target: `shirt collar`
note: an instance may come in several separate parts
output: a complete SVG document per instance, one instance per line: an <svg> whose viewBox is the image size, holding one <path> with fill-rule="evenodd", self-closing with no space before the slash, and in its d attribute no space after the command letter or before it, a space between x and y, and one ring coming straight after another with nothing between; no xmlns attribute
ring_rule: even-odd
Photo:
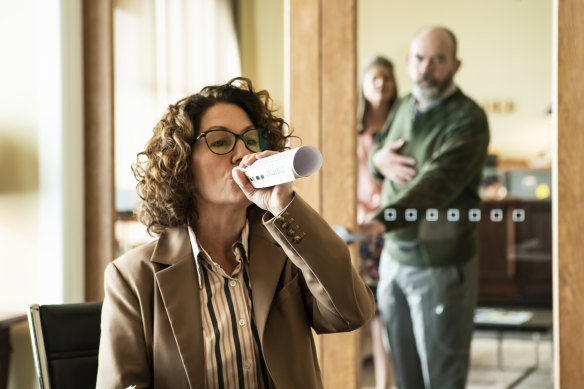
<svg viewBox="0 0 584 389"><path fill-rule="evenodd" d="M191 227L189 222L188 232L191 246L196 267L197 274L198 278L199 287L202 288L202 282L200 266L199 259L199 255L201 251L205 252L204 248L200 247L197 240L194 232ZM236 245L240 244L243 248L243 257L245 261L248 261L248 254L247 256L248 249L249 227L249 222L247 219L241 232L240 239L233 244L233 250L235 250Z"/></svg>

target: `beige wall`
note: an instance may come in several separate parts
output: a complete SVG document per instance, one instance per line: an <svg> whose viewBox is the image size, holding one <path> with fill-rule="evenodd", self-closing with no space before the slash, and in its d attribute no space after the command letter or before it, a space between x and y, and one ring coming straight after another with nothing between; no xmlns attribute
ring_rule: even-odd
<svg viewBox="0 0 584 389"><path fill-rule="evenodd" d="M443 0L438 2L433 0L358 0L358 60L360 65L376 54L384 54L394 61L399 88L402 95L410 91L405 65L410 40L417 30L426 25L438 24L450 27L459 39L459 56L463 63L455 80L461 89L480 103L496 101L513 101L515 109L512 113L489 113L492 139L490 148L508 159L518 157L531 159L539 153L550 154L552 141L552 123L544 117L547 110L552 105L552 4L552 0L522 1L494 0L490 1L472 0Z"/></svg>
<svg viewBox="0 0 584 389"><path fill-rule="evenodd" d="M242 75L251 78L256 88L267 89L272 97L281 114L283 114L284 102L284 0L247 0L238 2L238 8L236 18L238 30L241 57Z"/></svg>
<svg viewBox="0 0 584 389"><path fill-rule="evenodd" d="M536 164L542 155L546 165L551 162L552 125L545 112L551 107L552 79L552 0L524 1L495 0L487 2L476 0L415 0L411 1L391 0L358 0L358 64L360 69L368 59L377 54L386 55L394 61L399 88L402 95L409 91L405 60L411 38L420 27L431 24L441 24L451 28L459 39L459 56L463 63L455 80L461 89L482 104L497 102L513 102L514 110L508 113L489 112L492 139L491 150L508 159L523 159ZM258 87L269 89L279 107L284 107L284 28L283 24L284 0L251 0L239 2L237 19L242 61L242 74L252 78Z"/></svg>

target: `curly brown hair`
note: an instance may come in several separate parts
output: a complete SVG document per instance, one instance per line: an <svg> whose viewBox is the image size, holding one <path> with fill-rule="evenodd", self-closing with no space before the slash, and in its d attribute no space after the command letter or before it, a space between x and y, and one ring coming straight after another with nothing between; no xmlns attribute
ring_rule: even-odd
<svg viewBox="0 0 584 389"><path fill-rule="evenodd" d="M136 163L131 167L138 182L136 189L141 200L136 211L138 220L146 226L149 234L159 235L167 228L196 222L197 216L196 200L194 196L191 166L192 145L200 131L201 118L209 108L218 103L228 103L237 105L244 110L256 128L260 129L269 150L282 151L287 149L287 140L290 136L288 123L276 116L272 100L266 90L254 91L251 80L241 77L232 79L224 85L207 86L198 93L180 100L175 104L169 106L167 111L153 129L153 135L146 145L145 149L137 155Z"/></svg>

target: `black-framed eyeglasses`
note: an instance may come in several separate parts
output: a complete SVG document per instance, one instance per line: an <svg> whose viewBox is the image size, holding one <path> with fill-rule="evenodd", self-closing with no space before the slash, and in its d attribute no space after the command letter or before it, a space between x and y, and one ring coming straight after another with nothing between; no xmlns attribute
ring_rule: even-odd
<svg viewBox="0 0 584 389"><path fill-rule="evenodd" d="M202 133L194 140L193 144L197 142L200 138L204 137L209 150L215 154L220 155L224 155L230 153L235 147L238 138L242 140L247 149L252 152L261 152L263 143L261 140L260 130L254 128L250 128L241 134L237 134L225 129L213 129Z"/></svg>

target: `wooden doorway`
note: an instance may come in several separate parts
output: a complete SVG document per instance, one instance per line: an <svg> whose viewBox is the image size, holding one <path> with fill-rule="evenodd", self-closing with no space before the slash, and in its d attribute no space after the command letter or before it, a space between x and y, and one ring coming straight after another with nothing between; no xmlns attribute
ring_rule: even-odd
<svg viewBox="0 0 584 389"><path fill-rule="evenodd" d="M351 229L356 228L356 138L355 134L356 76L356 0L287 0L285 7L285 16L288 28L285 33L289 60L289 93L287 97L289 109L289 121L304 143L318 147L323 154L325 162L319 174L304 180L298 180L296 190L332 225L343 225ZM348 333L319 336L317 342L319 360L325 388L357 388L360 369L359 331ZM356 247L351 247L354 265L358 265L358 255Z"/></svg>
<svg viewBox="0 0 584 389"><path fill-rule="evenodd" d="M581 71L584 60L584 26L581 21L584 20L584 3L580 0L556 0L554 4L555 36L555 91L554 95L556 119L556 143L554 171L555 185L553 192L558 194L553 198L554 284L554 374L555 388L581 388L584 381L584 341L581 335L584 322L584 262L581 257L584 252L584 240L581 235L584 228L584 176L582 151L584 147L584 111L580 108L584 100L584 78Z"/></svg>

